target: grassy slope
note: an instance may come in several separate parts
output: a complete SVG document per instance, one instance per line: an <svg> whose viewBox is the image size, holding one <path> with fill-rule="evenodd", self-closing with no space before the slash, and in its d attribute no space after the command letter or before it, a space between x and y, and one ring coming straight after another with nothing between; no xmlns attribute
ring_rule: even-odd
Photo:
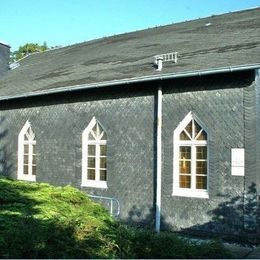
<svg viewBox="0 0 260 260"><path fill-rule="evenodd" d="M115 252L114 236L113 221L104 209L100 206L92 202L81 192L69 186L63 187L54 187L48 184L30 183L8 180L0 177L0 257L6 257L10 258L23 257L31 258L38 257L46 258L63 257L70 258L81 257L113 257Z"/></svg>
<svg viewBox="0 0 260 260"><path fill-rule="evenodd" d="M224 249L221 243L217 242L210 242L197 245L167 232L155 233L150 230L146 230L136 229L114 222L107 212L99 205L90 201L85 194L69 186L63 187L56 187L46 184L16 181L0 178L0 258L225 258L229 256L228 252Z"/></svg>

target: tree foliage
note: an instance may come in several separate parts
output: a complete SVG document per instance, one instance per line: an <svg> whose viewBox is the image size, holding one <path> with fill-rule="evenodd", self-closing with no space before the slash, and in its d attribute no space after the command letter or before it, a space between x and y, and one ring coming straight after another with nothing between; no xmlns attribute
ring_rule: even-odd
<svg viewBox="0 0 260 260"><path fill-rule="evenodd" d="M24 45L19 47L18 50L11 53L11 62L17 61L18 60L26 56L27 55L37 52L41 52L49 49L46 42L44 42L43 45L40 45L36 43L27 43Z"/></svg>

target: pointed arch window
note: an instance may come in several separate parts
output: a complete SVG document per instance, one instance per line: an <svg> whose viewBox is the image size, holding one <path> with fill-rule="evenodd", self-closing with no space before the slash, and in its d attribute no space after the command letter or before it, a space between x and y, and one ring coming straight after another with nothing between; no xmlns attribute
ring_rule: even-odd
<svg viewBox="0 0 260 260"><path fill-rule="evenodd" d="M182 196L195 197L208 198L208 134L205 128L200 120L191 112L183 119L183 120L175 130L174 133L174 165L173 188L173 195Z"/></svg>
<svg viewBox="0 0 260 260"><path fill-rule="evenodd" d="M27 121L20 132L18 138L18 179L23 180L32 181L36 181L36 142L35 135L33 131L29 122Z"/></svg>
<svg viewBox="0 0 260 260"><path fill-rule="evenodd" d="M83 131L82 140L83 144L82 145L82 186L94 187L99 188L107 188L107 136L105 131L99 122L94 117L89 124L87 128Z"/></svg>

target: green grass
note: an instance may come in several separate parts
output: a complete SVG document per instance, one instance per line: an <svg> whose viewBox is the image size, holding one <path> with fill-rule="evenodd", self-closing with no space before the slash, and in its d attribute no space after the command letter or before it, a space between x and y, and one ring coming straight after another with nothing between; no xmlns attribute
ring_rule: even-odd
<svg viewBox="0 0 260 260"><path fill-rule="evenodd" d="M55 187L48 184L36 183L29 183L20 181L16 181L4 178L0 178L0 258L227 258L229 255L220 242L213 241L197 245L175 235L171 233L164 232L157 234L150 230L137 229L120 224L114 221L109 215L105 209L98 204L94 203L83 193L76 189L69 186L61 187Z"/></svg>
<svg viewBox="0 0 260 260"><path fill-rule="evenodd" d="M78 258L83 257L88 258L100 258L115 257L116 247L109 231L114 232L113 226L114 222L106 211L100 205L93 203L82 193L76 189L68 186L64 187L54 187L48 184L34 183L29 183L0 178L0 257L17 258Z"/></svg>

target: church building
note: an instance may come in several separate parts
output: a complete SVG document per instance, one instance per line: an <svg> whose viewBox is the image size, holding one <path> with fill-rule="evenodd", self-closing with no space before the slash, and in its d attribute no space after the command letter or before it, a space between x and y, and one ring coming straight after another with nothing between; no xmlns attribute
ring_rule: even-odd
<svg viewBox="0 0 260 260"><path fill-rule="evenodd" d="M260 142L260 7L230 13L112 36L32 54L9 65L10 46L0 43L0 175L30 182L45 182L56 185L72 185L106 205L112 214L118 215L118 220L136 225L149 226L158 230L169 230L193 234L208 235L252 241L259 241Z"/></svg>

